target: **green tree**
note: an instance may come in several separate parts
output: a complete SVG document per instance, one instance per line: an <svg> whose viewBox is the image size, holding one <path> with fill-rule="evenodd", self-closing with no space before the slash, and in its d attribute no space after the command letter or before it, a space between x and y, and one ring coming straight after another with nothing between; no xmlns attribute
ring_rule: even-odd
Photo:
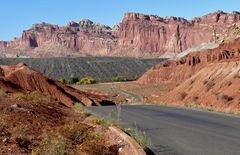
<svg viewBox="0 0 240 155"><path fill-rule="evenodd" d="M90 77L85 77L81 79L75 84L81 85L84 84L95 84L96 82L96 80L94 78Z"/></svg>
<svg viewBox="0 0 240 155"><path fill-rule="evenodd" d="M61 77L59 80L61 83L65 84L66 82L66 80L65 79Z"/></svg>
<svg viewBox="0 0 240 155"><path fill-rule="evenodd" d="M78 82L79 80L79 78L73 75L71 75L69 79L67 81L68 84L74 84Z"/></svg>

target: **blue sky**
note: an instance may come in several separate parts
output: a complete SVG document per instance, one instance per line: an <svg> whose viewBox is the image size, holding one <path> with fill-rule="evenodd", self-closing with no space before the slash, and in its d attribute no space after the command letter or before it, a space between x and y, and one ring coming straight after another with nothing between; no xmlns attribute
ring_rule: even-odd
<svg viewBox="0 0 240 155"><path fill-rule="evenodd" d="M158 15L163 17L171 15L173 16L182 17L189 19L196 16L201 16L213 11L222 10L227 12L236 11L240 11L240 0L7 0L1 1L0 10L0 40L10 40L21 35L22 31L30 28L32 24L37 23L45 22L53 24L64 25L69 21L77 21L83 18L87 18L95 22L105 24L111 26L121 21L124 13L127 12L138 12L148 14Z"/></svg>

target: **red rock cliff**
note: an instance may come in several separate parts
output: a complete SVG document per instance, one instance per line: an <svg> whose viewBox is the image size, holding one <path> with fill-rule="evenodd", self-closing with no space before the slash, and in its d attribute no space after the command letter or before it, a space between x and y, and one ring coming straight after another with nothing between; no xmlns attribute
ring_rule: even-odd
<svg viewBox="0 0 240 155"><path fill-rule="evenodd" d="M0 42L0 48L1 54L25 55L35 57L59 56L74 55L100 55L125 56L142 57L146 56L157 57L167 53L171 54L180 52L188 48L204 43L213 42L226 33L236 22L240 21L240 13L236 12L226 13L219 11L204 16L200 18L195 18L192 20L187 20L183 18L171 17L162 18L157 16L134 13L127 13L125 14L122 22L114 28L94 23L92 21L85 19L78 22L71 22L66 26L60 26L47 24L45 23L33 25L31 29L23 32L22 37L16 39L10 42Z"/></svg>
<svg viewBox="0 0 240 155"><path fill-rule="evenodd" d="M0 42L0 49L8 49L9 53L14 54L30 56L42 56L40 52L45 52L43 56L55 56L78 55L96 55L107 54L112 48L116 43L116 39L112 32L111 28L103 25L93 23L91 20L83 19L77 23L71 22L66 26L61 27L56 25L46 24L47 23L37 24L33 25L31 29L23 32L22 37L10 42Z"/></svg>
<svg viewBox="0 0 240 155"><path fill-rule="evenodd" d="M196 46L202 43L214 42L216 40L221 36L235 23L240 20L240 15L237 11L229 14L220 11L218 12L212 13L202 17L203 18L196 18L189 21L182 18L171 17L161 18L157 16L149 16L141 14L131 13L126 13L120 27L119 36L119 47L125 47L131 49L137 53L146 53L152 55L160 56L166 52L174 53L178 53L188 48Z"/></svg>

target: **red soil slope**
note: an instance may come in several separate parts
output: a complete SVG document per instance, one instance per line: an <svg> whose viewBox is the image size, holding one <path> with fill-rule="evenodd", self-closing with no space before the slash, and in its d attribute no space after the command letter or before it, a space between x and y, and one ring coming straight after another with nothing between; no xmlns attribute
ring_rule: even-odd
<svg viewBox="0 0 240 155"><path fill-rule="evenodd" d="M225 62L213 63L208 65L199 71L190 78L186 80L172 91L161 96L156 100L166 103L178 104L183 105L181 104L193 106L205 107L219 111L229 112L236 113L240 113L240 95L239 97L240 89L240 60L235 62Z"/></svg>
<svg viewBox="0 0 240 155"><path fill-rule="evenodd" d="M167 93L162 94L160 93L155 96L159 96L151 99L152 101L166 103L183 105L187 105L198 106L213 109L219 111L231 112L236 113L240 113L240 99L239 95L240 91L240 39L237 39L230 42L222 44L218 48L201 52L190 53L186 56L176 61L169 61L164 64L156 66L149 71L139 79L138 83L145 84L153 83L172 82L180 83L178 84L180 85L173 90Z"/></svg>
<svg viewBox="0 0 240 155"><path fill-rule="evenodd" d="M28 67L24 64L19 64L15 66L0 66L0 88L4 89L10 92L31 92L36 91L46 95L49 95L54 97L60 102L69 107L73 106L73 102L81 102L87 106L96 105L109 104L113 104L113 102L109 101L106 96L102 95L98 95L86 93L82 92L71 87L63 84L56 80L51 79L39 72L32 69Z"/></svg>
<svg viewBox="0 0 240 155"><path fill-rule="evenodd" d="M238 61L240 58L240 38L226 43L222 43L219 47L215 49L211 49L204 51L191 53L175 61L171 60L155 66L143 75L138 81L138 83L145 84L153 83L172 82L181 82L189 78L193 75L198 71L207 65L213 63L226 61L230 62L231 61Z"/></svg>

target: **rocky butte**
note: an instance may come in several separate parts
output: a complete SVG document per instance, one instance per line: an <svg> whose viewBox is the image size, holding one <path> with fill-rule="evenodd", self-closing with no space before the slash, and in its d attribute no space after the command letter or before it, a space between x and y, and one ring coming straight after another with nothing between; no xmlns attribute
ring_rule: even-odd
<svg viewBox="0 0 240 155"><path fill-rule="evenodd" d="M34 57L43 57L76 56L90 55L95 56L120 56L143 57L159 57L161 56L170 57L187 49L203 43L210 43L215 42L228 31L236 23L240 20L240 12L225 13L222 11L218 11L198 18L194 18L191 20L187 20L183 18L170 16L163 18L152 15L147 15L136 13L126 13L121 23L112 28L107 26L95 23L87 19L80 20L79 22L70 22L65 26L60 26L43 23L33 25L30 29L23 32L21 37L8 42L4 41L0 41L0 51L2 57L15 57L19 56Z"/></svg>

